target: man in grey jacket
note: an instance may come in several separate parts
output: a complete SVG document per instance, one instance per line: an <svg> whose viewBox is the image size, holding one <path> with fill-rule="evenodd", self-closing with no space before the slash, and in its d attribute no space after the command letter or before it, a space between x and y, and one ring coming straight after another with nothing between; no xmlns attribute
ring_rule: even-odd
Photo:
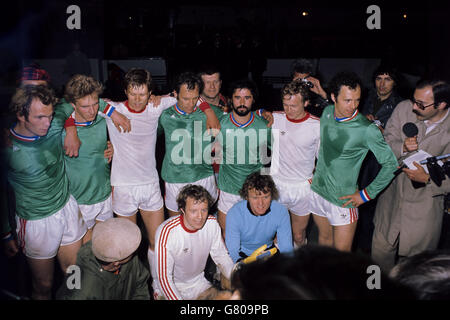
<svg viewBox="0 0 450 320"><path fill-rule="evenodd" d="M379 199L375 214L375 228L372 245L372 257L385 271L389 271L396 263L397 250L400 258L414 255L426 250L432 250L436 248L439 240L443 215L444 194L450 192L450 179L443 180L440 186L435 183L421 165L415 162L415 169L409 169L405 168L384 192ZM413 98L403 101L397 105L388 122L384 133L385 139L392 149L400 163L404 159L417 151L422 150L434 156L444 155L450 152L450 86L447 82L439 80L422 80L417 83ZM415 137L407 137L403 131L403 126L409 122L415 124L419 130ZM412 182L422 183L422 187L418 188L413 187Z"/></svg>

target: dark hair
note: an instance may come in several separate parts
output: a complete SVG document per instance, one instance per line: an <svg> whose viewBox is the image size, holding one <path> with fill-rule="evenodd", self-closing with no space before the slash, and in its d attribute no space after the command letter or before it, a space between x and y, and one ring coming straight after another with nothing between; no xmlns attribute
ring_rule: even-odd
<svg viewBox="0 0 450 320"><path fill-rule="evenodd" d="M359 77L353 72L339 72L331 79L329 87L331 93L335 95L336 100L338 96L342 86L346 86L354 90L359 86L362 90L362 83Z"/></svg>
<svg viewBox="0 0 450 320"><path fill-rule="evenodd" d="M299 94L303 97L303 102L310 100L310 90L308 86L300 79L297 79L285 85L284 86L281 91L281 96L282 98L287 95L291 96L294 95Z"/></svg>
<svg viewBox="0 0 450 320"><path fill-rule="evenodd" d="M68 102L72 103L76 103L77 100L87 96L95 93L99 96L103 92L103 88L102 84L93 78L94 77L78 74L70 78L65 87L64 97Z"/></svg>
<svg viewBox="0 0 450 320"><path fill-rule="evenodd" d="M197 201L203 202L207 202L208 206L208 209L210 209L214 202L214 201L210 194L204 187L197 185L188 184L181 189L177 197L177 204L179 210L183 209L184 210L186 206L187 198L191 198Z"/></svg>
<svg viewBox="0 0 450 320"><path fill-rule="evenodd" d="M254 189L263 193L270 192L272 199L278 199L279 195L275 183L270 175L263 175L258 171L248 175L240 191L239 192L240 196L244 199L248 199L248 193L249 189Z"/></svg>
<svg viewBox="0 0 450 320"><path fill-rule="evenodd" d="M10 111L16 115L18 114L25 117L28 122L28 118L31 106L33 100L36 99L40 100L44 105L51 105L54 107L58 100L54 93L53 89L45 85L28 85L17 88L16 91L11 100L10 107Z"/></svg>
<svg viewBox="0 0 450 320"><path fill-rule="evenodd" d="M176 82L175 86L175 90L178 94L180 93L180 89L182 85L186 85L188 90L194 90L197 86L199 90L199 93L203 91L203 82L200 77L196 74L192 72L184 72L179 75Z"/></svg>
<svg viewBox="0 0 450 320"><path fill-rule="evenodd" d="M295 73L308 74L313 74L314 72L314 68L313 64L310 60L304 59L297 59L292 63L291 72L291 76L293 77Z"/></svg>
<svg viewBox="0 0 450 320"><path fill-rule="evenodd" d="M391 66L387 65L381 65L377 67L374 72L372 78L373 84L379 75L383 75L386 74L390 76L393 80L394 81L396 86L399 84L399 76L395 68Z"/></svg>
<svg viewBox="0 0 450 320"><path fill-rule="evenodd" d="M253 97L254 102L258 99L258 90L256 84L252 81L248 79L243 79L232 82L229 87L229 97L232 97L234 93L237 89L248 89L251 93Z"/></svg>
<svg viewBox="0 0 450 320"><path fill-rule="evenodd" d="M233 273L231 281L234 288L238 290L243 300L286 300L291 299L312 300L399 299L414 299L412 292L407 288L397 283L380 271L380 288L372 289L368 288L368 279L371 275L369 267L376 264L366 255L340 251L330 247L308 244L307 246L303 246L289 254L285 253L274 256L266 260L258 260L249 264L244 264Z"/></svg>
<svg viewBox="0 0 450 320"><path fill-rule="evenodd" d="M221 73L220 71L216 66L212 65L205 65L201 67L198 73L198 75L201 79L201 76L206 75L212 75L216 73L218 73L220 79Z"/></svg>
<svg viewBox="0 0 450 320"><path fill-rule="evenodd" d="M422 89L427 86L431 86L432 88L435 105L435 109L441 102L446 102L446 106L445 109L449 108L450 104L450 86L446 81L435 79L422 79L418 81L416 85L416 89Z"/></svg>
<svg viewBox="0 0 450 320"><path fill-rule="evenodd" d="M153 81L150 72L144 69L136 68L132 68L125 74L124 79L124 83L125 91L129 87L139 87L143 85L147 86L149 93L153 90Z"/></svg>
<svg viewBox="0 0 450 320"><path fill-rule="evenodd" d="M418 299L424 300L441 299L450 300L450 253L446 252L432 251L426 251L419 254L406 258L397 264L390 272L391 277L400 283L412 289L416 294Z"/></svg>

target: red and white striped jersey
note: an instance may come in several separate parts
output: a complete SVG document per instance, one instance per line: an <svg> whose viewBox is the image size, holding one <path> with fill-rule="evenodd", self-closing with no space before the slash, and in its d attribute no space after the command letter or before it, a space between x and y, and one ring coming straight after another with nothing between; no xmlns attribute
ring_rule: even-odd
<svg viewBox="0 0 450 320"><path fill-rule="evenodd" d="M164 295L168 300L195 299L202 292L211 287L211 283L204 277L204 271L207 259L209 254L218 267L222 274L229 279L232 271L233 265L232 259L229 255L221 235L221 229L214 216L209 216L202 229L196 231L192 231L186 228L183 221L183 215L178 215L167 220L160 225L157 230L156 235L155 255L156 259L156 271L157 277L154 289L157 295Z"/></svg>

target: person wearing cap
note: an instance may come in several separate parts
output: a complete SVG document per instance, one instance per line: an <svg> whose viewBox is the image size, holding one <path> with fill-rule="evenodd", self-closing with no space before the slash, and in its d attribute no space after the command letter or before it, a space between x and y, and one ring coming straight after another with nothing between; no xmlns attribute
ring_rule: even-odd
<svg viewBox="0 0 450 320"><path fill-rule="evenodd" d="M135 253L141 242L141 232L138 226L127 219L113 218L95 225L92 236L92 240L83 245L78 253L76 266L81 270L79 288L70 286L70 274L59 289L56 296L57 300L149 300L150 296L147 283L149 272Z"/></svg>
<svg viewBox="0 0 450 320"><path fill-rule="evenodd" d="M40 66L40 65L36 63L32 63L32 64L25 66L22 71L20 79L20 84L21 86L28 85L48 85L50 81L50 77L47 71Z"/></svg>
<svg viewBox="0 0 450 320"><path fill-rule="evenodd" d="M154 284L154 300L171 300L212 299L223 290L216 289L205 277L204 270L209 254L223 276L221 282L222 289L229 289L229 281L233 267L233 262L228 253L221 235L221 229L215 217L209 214L210 207L213 203L213 199L209 193L203 186L189 184L182 188L177 198L177 203L181 214L168 219L158 227L156 234L156 244L155 249L157 278Z"/></svg>

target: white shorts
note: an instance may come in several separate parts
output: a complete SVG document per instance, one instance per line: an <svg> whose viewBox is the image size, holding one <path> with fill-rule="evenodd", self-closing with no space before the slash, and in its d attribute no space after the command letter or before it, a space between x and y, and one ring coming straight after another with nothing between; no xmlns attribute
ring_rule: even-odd
<svg viewBox="0 0 450 320"><path fill-rule="evenodd" d="M240 195L237 195L225 192L221 190L219 199L218 204L218 210L225 214L230 210L233 205L242 200L243 200Z"/></svg>
<svg viewBox="0 0 450 320"><path fill-rule="evenodd" d="M306 216L310 214L311 210L311 203L312 191L310 187L310 180L299 183L294 184L280 181L274 179L276 185L278 190L279 196L278 201L282 204L293 214L300 216Z"/></svg>
<svg viewBox="0 0 450 320"><path fill-rule="evenodd" d="M164 203L161 194L159 182L149 184L133 186L114 186L112 200L113 211L120 216L132 216L136 214L139 209L146 211L156 211L161 209Z"/></svg>
<svg viewBox="0 0 450 320"><path fill-rule="evenodd" d="M316 215L326 217L331 225L335 226L346 225L350 224L358 220L358 208L346 208L340 207L330 202L319 195L312 190L311 212Z"/></svg>
<svg viewBox="0 0 450 320"><path fill-rule="evenodd" d="M212 197L214 202L218 199L218 191L214 175L209 176L194 182L188 183L165 183L165 200L164 198L166 208L171 211L178 212L178 206L176 200L179 193L181 189L185 186L189 184L195 185L199 185L205 188L209 192Z"/></svg>
<svg viewBox="0 0 450 320"><path fill-rule="evenodd" d="M34 220L26 220L16 216L18 242L24 253L27 257L35 259L49 259L56 256L60 246L69 245L81 239L87 231L85 223L78 211L78 205L74 197L70 196L69 200L64 207L52 215L42 219Z"/></svg>
<svg viewBox="0 0 450 320"><path fill-rule="evenodd" d="M106 200L95 204L87 205L79 204L79 209L88 229L90 229L94 226L96 221L105 221L113 217L112 202L112 193Z"/></svg>

